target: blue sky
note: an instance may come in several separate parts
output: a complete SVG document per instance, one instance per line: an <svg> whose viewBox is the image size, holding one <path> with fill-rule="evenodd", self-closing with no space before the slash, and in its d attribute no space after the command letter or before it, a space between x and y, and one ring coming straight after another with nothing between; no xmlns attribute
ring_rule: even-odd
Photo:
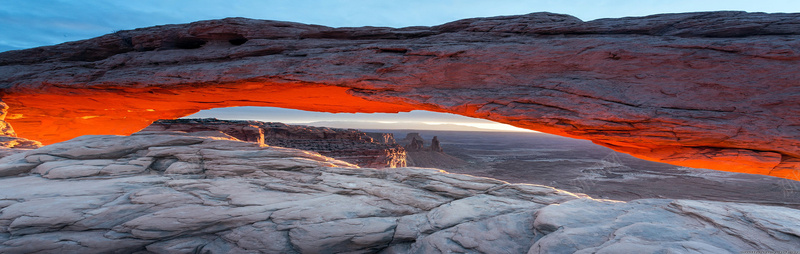
<svg viewBox="0 0 800 254"><path fill-rule="evenodd" d="M421 25L427 26L436 25L463 18L523 14L544 11L569 14L585 20L630 16L640 16L660 13L723 10L738 10L768 12L800 12L800 0L629 0L537 0L521 1L499 0L405 0L401 1L363 0L289 0L281 1L273 0L247 1L225 0L193 0L189 1L151 0L0 0L0 51L28 48L90 38L116 31L165 24L186 23L194 21L230 17L241 17L299 22L337 27L344 26L380 26L399 27Z"/></svg>
<svg viewBox="0 0 800 254"><path fill-rule="evenodd" d="M0 0L0 52L57 44L62 42L86 39L117 31L166 24L186 23L200 20L241 17L299 22L336 27L351 26L382 26L395 27L436 25L464 18L524 14L543 11L573 15L585 21L601 18L640 16L663 13L727 10L740 10L754 12L800 12L800 0L548 0L513 1L509 0L405 0L401 1L363 0L251 0L247 1L227 0L105 0ZM314 113L284 109L247 107L241 108L215 109L201 112L194 116L304 123L318 121L338 121L354 123L353 127L366 126L364 122L382 122L395 126L412 126L406 124L423 122L433 126L447 123L510 130L508 126L494 125L488 121L457 116L418 111L402 114L340 114Z"/></svg>

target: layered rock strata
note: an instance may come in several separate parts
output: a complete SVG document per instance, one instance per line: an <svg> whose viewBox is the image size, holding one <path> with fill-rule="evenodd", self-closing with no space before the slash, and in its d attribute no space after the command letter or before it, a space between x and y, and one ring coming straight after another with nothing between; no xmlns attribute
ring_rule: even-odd
<svg viewBox="0 0 800 254"><path fill-rule="evenodd" d="M192 119L158 120L141 131L147 132L158 131L176 131L187 132L210 131L219 131L243 141L248 141L263 144L311 151L364 167L381 168L405 167L407 154L402 147L394 143L393 135L388 133L370 134L352 129L342 129L284 124L275 122L227 120L210 119ZM380 138L377 142L372 136Z"/></svg>
<svg viewBox="0 0 800 254"><path fill-rule="evenodd" d="M156 132L129 136L85 136L0 159L0 253L403 253L673 253L740 253L744 251L782 251L800 249L800 210L738 203L653 199L624 202L594 199L540 185L510 184L502 181L422 168L371 169L361 168L311 152L239 141L218 132L174 133Z"/></svg>
<svg viewBox="0 0 800 254"><path fill-rule="evenodd" d="M390 133L367 132L365 132L369 137L373 138L373 142L375 142L383 144L396 144L396 140L394 139L394 135Z"/></svg>
<svg viewBox="0 0 800 254"><path fill-rule="evenodd" d="M467 19L431 27L388 28L384 27L339 28L283 22L233 18L121 31L92 39L39 48L0 53L0 97L14 109L6 120L15 125L20 136L49 144L85 134L130 134L158 119L182 117L202 109L233 106L272 106L330 112L394 112L421 109L488 119L538 131L585 139L641 158L679 165L787 177L797 174L800 163L800 87L795 84L800 78L800 14L776 14L733 12L703 12L583 21L571 16L550 13Z"/></svg>

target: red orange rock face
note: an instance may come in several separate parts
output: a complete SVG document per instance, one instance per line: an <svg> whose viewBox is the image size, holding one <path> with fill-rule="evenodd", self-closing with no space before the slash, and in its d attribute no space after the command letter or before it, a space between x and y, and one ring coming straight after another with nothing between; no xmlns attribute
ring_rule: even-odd
<svg viewBox="0 0 800 254"><path fill-rule="evenodd" d="M608 19L583 22L571 16L543 13L518 16L462 20L435 27L387 28L332 28L293 23L239 19L217 20L125 31L89 40L29 50L0 53L0 96L11 108L7 117L20 136L50 143L88 134L131 134L158 118L177 118L204 109L235 106L267 106L329 112L394 112L421 109L482 118L549 133L588 140L638 157L678 165L794 178L800 170L800 71L800 14L772 14L720 12L661 15L638 18ZM194 42L192 48L177 42Z"/></svg>
<svg viewBox="0 0 800 254"><path fill-rule="evenodd" d="M296 83L271 84L245 83L210 86L199 85L187 86L176 89L142 88L103 88L83 89L57 88L49 89L44 93L20 94L11 93L4 96L4 100L15 110L5 119L19 130L17 135L49 144L64 141L78 136L90 134L99 135L104 134L127 135L138 131L159 119L172 119L182 117L204 109L238 106L259 106L280 107L337 113L374 112L394 112L409 111L414 108L400 104L370 101L347 94L347 88Z"/></svg>

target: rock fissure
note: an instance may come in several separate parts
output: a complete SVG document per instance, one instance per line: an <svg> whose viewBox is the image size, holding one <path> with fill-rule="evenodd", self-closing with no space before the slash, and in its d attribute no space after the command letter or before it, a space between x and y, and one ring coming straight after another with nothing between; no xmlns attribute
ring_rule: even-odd
<svg viewBox="0 0 800 254"><path fill-rule="evenodd" d="M544 86L544 84L540 85L533 84L531 87L536 88L543 90L547 90L561 93L571 95L577 96L590 99L595 100L612 103L631 107L636 108L640 108L644 105L639 104L639 105L636 104L626 103L622 101L614 100L583 94L578 93L566 90L558 89L561 84L557 84L551 87ZM545 96L548 97L561 97L559 96ZM565 88L568 89L570 88Z"/></svg>
<svg viewBox="0 0 800 254"><path fill-rule="evenodd" d="M751 240L747 238L746 234L738 234L736 229L729 226L721 224L717 221L713 219L698 213L683 210L680 205L669 204L666 210L674 213L687 215L692 218L703 224L709 224L714 225L714 227L727 234L739 238L743 242L754 248L758 248L762 247L759 243ZM740 219L729 215L725 216L729 219ZM723 207L724 212L730 212L727 207Z"/></svg>

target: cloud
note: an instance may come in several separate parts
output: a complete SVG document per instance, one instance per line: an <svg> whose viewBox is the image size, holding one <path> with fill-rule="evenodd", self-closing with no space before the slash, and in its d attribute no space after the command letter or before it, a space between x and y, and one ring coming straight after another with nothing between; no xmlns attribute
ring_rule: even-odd
<svg viewBox="0 0 800 254"><path fill-rule="evenodd" d="M377 122L382 121L386 122L409 121L417 122L480 123L494 123L488 120L472 118L458 115L418 110L396 114L392 113L375 113L371 114L361 113L332 113L305 111L300 110L268 107L231 107L227 108L217 108L208 110L204 110L190 116L192 118L204 118L209 117L231 119L258 119L266 121L293 122L334 121L370 121Z"/></svg>

